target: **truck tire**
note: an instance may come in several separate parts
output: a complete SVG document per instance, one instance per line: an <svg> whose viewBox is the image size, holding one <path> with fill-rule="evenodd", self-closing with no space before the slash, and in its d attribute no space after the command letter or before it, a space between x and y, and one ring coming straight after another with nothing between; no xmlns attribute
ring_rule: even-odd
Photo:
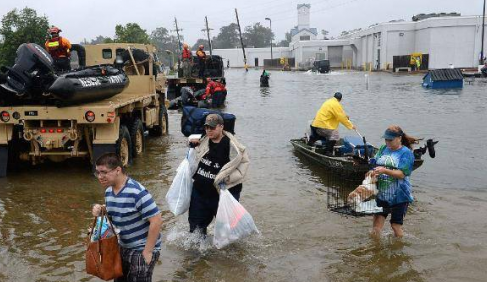
<svg viewBox="0 0 487 282"><path fill-rule="evenodd" d="M119 134L119 139L117 140L116 147L116 152L119 157L121 160L124 167L126 167L132 163L132 144L130 134L128 129L125 125L121 125L120 127Z"/></svg>
<svg viewBox="0 0 487 282"><path fill-rule="evenodd" d="M144 129L142 121L138 118L136 118L131 122L129 130L132 143L132 157L135 158L140 155L142 154L145 149L145 144Z"/></svg>
<svg viewBox="0 0 487 282"><path fill-rule="evenodd" d="M166 135L168 134L168 114L166 109L164 105L160 105L159 118L159 125L154 126L153 128L149 129L149 134L156 137Z"/></svg>
<svg viewBox="0 0 487 282"><path fill-rule="evenodd" d="M0 178L6 177L7 173L8 157L8 146L2 146L4 145L0 146Z"/></svg>

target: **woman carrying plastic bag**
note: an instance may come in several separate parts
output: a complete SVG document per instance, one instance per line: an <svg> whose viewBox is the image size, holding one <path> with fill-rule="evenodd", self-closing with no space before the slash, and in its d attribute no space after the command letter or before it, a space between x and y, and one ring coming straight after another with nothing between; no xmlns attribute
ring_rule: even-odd
<svg viewBox="0 0 487 282"><path fill-rule="evenodd" d="M252 217L247 211L232 195L226 188L224 184L220 184L220 198L215 222L213 244L219 249L220 249L234 242L242 239L254 233L259 233Z"/></svg>
<svg viewBox="0 0 487 282"><path fill-rule="evenodd" d="M169 206L169 210L176 216L180 215L188 211L190 205L193 181L191 176L195 173L197 166L196 157L196 153L194 148L190 148L185 159L182 162L177 169L177 173L166 195L166 200Z"/></svg>

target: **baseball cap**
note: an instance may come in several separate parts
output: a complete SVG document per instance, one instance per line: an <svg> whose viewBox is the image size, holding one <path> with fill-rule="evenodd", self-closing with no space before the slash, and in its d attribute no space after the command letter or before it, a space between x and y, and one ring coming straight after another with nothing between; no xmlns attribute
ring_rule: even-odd
<svg viewBox="0 0 487 282"><path fill-rule="evenodd" d="M220 115L216 114L209 114L206 118L205 123L204 125L206 126L215 127L220 124L223 125L224 123L223 119Z"/></svg>
<svg viewBox="0 0 487 282"><path fill-rule="evenodd" d="M337 91L334 95L335 98L340 101L342 98L342 93L338 92Z"/></svg>
<svg viewBox="0 0 487 282"><path fill-rule="evenodd" d="M383 138L387 140L392 140L397 137L399 137L403 135L402 131L396 132L392 130L388 129L387 129L382 137Z"/></svg>

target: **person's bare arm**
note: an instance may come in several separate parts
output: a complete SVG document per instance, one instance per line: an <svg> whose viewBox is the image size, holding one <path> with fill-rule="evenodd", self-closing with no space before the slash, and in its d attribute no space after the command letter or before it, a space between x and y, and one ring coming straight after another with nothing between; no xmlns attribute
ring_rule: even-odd
<svg viewBox="0 0 487 282"><path fill-rule="evenodd" d="M150 223L147 240L145 247L142 253L143 256L147 264L150 264L152 260L152 253L158 239L160 231L162 224L162 219L160 214L158 214L148 219Z"/></svg>

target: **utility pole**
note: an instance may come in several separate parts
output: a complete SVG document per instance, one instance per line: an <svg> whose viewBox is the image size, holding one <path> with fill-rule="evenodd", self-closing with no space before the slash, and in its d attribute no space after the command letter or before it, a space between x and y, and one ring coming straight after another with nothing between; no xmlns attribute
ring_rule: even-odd
<svg viewBox="0 0 487 282"><path fill-rule="evenodd" d="M266 17L265 20L268 20L270 24L271 38L270 42L271 44L271 66L273 66L273 49L272 44L273 46L272 41L272 22L270 18Z"/></svg>
<svg viewBox="0 0 487 282"><path fill-rule="evenodd" d="M207 34L208 41L209 47L210 56L212 56L212 46L211 42L210 35L209 31L213 29L211 29L209 28L208 23L207 16L205 16L206 29L201 30L204 31L206 30Z"/></svg>
<svg viewBox="0 0 487 282"><path fill-rule="evenodd" d="M247 60L244 46L242 37L241 28L239 21L237 9L235 7L235 10L237 22L239 33L241 46L242 48L244 60L244 67L246 71L248 71Z"/></svg>
<svg viewBox="0 0 487 282"><path fill-rule="evenodd" d="M181 31L183 30L178 28L177 18L175 16L175 24L176 30L175 30L177 34L178 42L178 52L179 50L178 59L178 71L179 73L180 65L180 59L182 51L182 47L180 37L179 31Z"/></svg>
<svg viewBox="0 0 487 282"><path fill-rule="evenodd" d="M485 19L485 14L486 4L486 0L484 0L483 7L482 25L481 48L481 52L479 62L479 64L483 65L485 63L484 60L484 37Z"/></svg>

